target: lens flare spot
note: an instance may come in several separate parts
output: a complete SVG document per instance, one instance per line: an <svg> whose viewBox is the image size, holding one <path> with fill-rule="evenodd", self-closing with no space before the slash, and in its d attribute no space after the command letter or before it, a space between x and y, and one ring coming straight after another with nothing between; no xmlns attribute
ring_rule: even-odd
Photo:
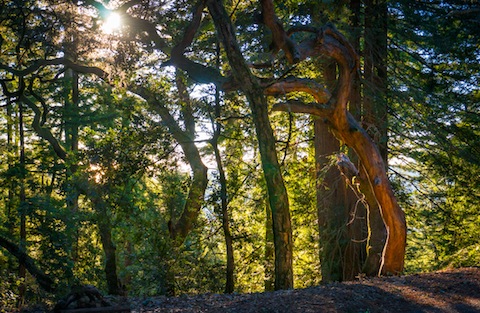
<svg viewBox="0 0 480 313"><path fill-rule="evenodd" d="M117 13L114 12L110 13L105 21L102 26L102 31L107 34L111 34L120 29L122 24L122 20L120 15Z"/></svg>

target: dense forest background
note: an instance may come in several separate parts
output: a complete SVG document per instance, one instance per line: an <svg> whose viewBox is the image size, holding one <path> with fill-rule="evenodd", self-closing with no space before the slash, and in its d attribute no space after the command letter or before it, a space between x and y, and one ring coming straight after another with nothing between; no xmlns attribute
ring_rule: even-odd
<svg viewBox="0 0 480 313"><path fill-rule="evenodd" d="M358 157L347 144L333 136L323 118L280 109L294 104L320 102L321 96L292 89L292 77L308 80L308 84L325 86L335 97L341 88L342 67L332 59L319 54L300 59L288 51L289 44L306 42L321 29L327 34L342 33L358 56L348 100L348 110L377 145L397 201L406 216L407 240L403 273L415 273L443 268L480 265L480 34L480 4L473 0L384 1L380 0L310 1L182 1L136 0L128 1L0 0L0 307L8 309L65 295L71 286L91 283L106 293L136 296L213 292L249 292L317 285L323 281L355 279L359 275L382 274L381 256L387 235ZM216 8L225 8L242 60L226 44L220 13L214 14ZM268 96L258 100L264 107L255 106L256 89L247 90L251 76L259 80ZM289 37L280 45L275 26L282 25ZM344 163L361 169L348 176ZM273 11L275 24L268 23Z"/></svg>

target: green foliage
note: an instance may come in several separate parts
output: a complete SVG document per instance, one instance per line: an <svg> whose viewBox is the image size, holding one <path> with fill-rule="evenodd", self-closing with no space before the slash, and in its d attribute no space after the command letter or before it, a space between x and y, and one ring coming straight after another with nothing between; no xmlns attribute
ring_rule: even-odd
<svg viewBox="0 0 480 313"><path fill-rule="evenodd" d="M396 22L392 25L390 83L391 87L392 133L391 154L401 162L395 166L398 176L403 181L402 186L408 195L403 201L411 231L409 239L407 266L408 271L429 270L449 266L475 265L474 252L480 240L477 233L479 200L478 191L480 173L478 147L480 131L478 127L479 106L475 98L478 87L478 34L475 30L480 21L469 13L467 4L449 0L443 5L432 3L410 3L399 1L391 4Z"/></svg>

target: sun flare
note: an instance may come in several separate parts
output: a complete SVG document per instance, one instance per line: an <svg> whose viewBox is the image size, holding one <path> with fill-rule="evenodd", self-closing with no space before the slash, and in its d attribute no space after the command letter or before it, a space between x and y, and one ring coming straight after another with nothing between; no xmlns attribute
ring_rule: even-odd
<svg viewBox="0 0 480 313"><path fill-rule="evenodd" d="M107 34L111 34L119 30L122 24L122 20L120 15L117 13L113 12L108 15L108 16L101 27L103 32Z"/></svg>

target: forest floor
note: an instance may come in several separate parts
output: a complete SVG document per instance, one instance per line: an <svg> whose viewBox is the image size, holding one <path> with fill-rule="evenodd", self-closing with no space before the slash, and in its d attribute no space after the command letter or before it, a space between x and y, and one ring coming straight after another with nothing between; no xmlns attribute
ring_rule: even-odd
<svg viewBox="0 0 480 313"><path fill-rule="evenodd" d="M467 312L480 312L480 268L462 268L408 276L361 279L353 282L335 283L303 289L249 294L235 294L231 295L209 294L190 296L183 296L175 298L160 297L144 299L129 299L132 312L164 312L187 313L212 312L251 313L274 312L288 313L331 312Z"/></svg>
<svg viewBox="0 0 480 313"><path fill-rule="evenodd" d="M128 307L132 313L229 313L271 313L275 312L284 313L337 312L342 313L405 312L460 312L465 313L480 312L480 267L470 268L452 269L434 272L394 277L370 278L360 278L356 281L340 283L332 283L310 288L261 293L241 294L208 294L176 297L124 298L115 298L108 296L104 298L114 307L103 307L101 312L114 312L115 308L123 307L128 312ZM27 312L44 313L49 311L37 308L23 311ZM79 310L67 310L62 312L75 312Z"/></svg>

